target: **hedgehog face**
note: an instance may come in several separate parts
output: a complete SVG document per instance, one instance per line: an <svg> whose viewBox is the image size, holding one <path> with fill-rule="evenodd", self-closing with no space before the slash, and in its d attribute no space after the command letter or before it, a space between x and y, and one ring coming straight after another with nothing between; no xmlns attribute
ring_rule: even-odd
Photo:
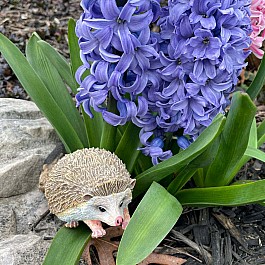
<svg viewBox="0 0 265 265"><path fill-rule="evenodd" d="M89 195L85 195L88 200L86 204L82 208L82 214L84 218L88 220L99 220L111 226L121 225L117 220L124 219L124 211L128 206L132 199L132 194L131 189L127 188L124 192L116 193L106 196L99 196L89 197Z"/></svg>

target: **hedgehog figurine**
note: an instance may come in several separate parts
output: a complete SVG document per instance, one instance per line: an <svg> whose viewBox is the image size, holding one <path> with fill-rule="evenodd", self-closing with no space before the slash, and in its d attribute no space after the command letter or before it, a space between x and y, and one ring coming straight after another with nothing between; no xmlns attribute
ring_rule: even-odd
<svg viewBox="0 0 265 265"><path fill-rule="evenodd" d="M70 228L78 226L78 221L82 221L87 224L92 231L92 238L103 237L106 233L102 226L101 221L111 226L117 226L121 225L124 230L130 219L128 205L132 199L132 190L135 184L135 179L131 179L130 175L122 161L114 154L104 149L93 148L78 150L70 154L67 154L56 163L48 174L45 179L40 179L40 183L43 187L45 195L48 201L50 211L56 215L61 220L66 222L65 226Z"/></svg>

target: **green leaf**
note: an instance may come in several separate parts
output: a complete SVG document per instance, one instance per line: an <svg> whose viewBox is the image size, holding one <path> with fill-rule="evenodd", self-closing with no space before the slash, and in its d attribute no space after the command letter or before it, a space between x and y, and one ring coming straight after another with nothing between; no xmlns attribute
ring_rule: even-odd
<svg viewBox="0 0 265 265"><path fill-rule="evenodd" d="M182 205L187 205L196 207L199 206L236 206L254 203L257 203L265 201L265 180L261 180L247 183L228 186L217 187L203 188L195 188L182 190L177 193L176 197Z"/></svg>
<svg viewBox="0 0 265 265"><path fill-rule="evenodd" d="M243 156L238 163L236 163L228 178L232 180L243 166L252 158L250 156L246 155L246 153L245 152ZM248 146L253 146L251 147L257 148L257 133L256 120L254 117L253 122L251 128L249 137Z"/></svg>
<svg viewBox="0 0 265 265"><path fill-rule="evenodd" d="M54 238L45 258L43 265L75 265L79 264L79 261L83 251L88 242L91 238L91 232L87 226L82 222L77 228L71 229L64 227L59 230Z"/></svg>
<svg viewBox="0 0 265 265"><path fill-rule="evenodd" d="M78 111L75 106L74 102L67 89L58 72L54 66L45 55L40 47L38 42L39 38L36 34L33 34L29 40L26 49L26 55L29 62L35 70L49 91L56 103L65 114L66 117L80 139L84 147L88 146L87 138L85 133L85 129L83 121ZM56 115L56 113L53 114Z"/></svg>
<svg viewBox="0 0 265 265"><path fill-rule="evenodd" d="M66 116L66 115L60 108L57 103L53 98L45 85L40 78L36 73L34 69L15 45L7 39L4 35L0 34L0 51L9 64L12 69L22 85L32 99L40 109L50 122L57 132L65 147L68 152L83 148L84 147L82 142Z"/></svg>
<svg viewBox="0 0 265 265"><path fill-rule="evenodd" d="M197 187L203 186L204 184L204 169L209 166L212 162L213 161L218 149L219 143L220 145L219 138L218 136L209 146L208 148L193 160L179 172L175 178L170 184L167 189L171 194L175 196L176 192L178 192L190 179L192 177Z"/></svg>
<svg viewBox="0 0 265 265"><path fill-rule="evenodd" d="M263 58L260 65L257 73L254 79L249 87L246 92L247 92L252 100L254 100L260 92L264 85L265 81L265 57L263 57Z"/></svg>
<svg viewBox="0 0 265 265"><path fill-rule="evenodd" d="M102 114L91 109L92 115L93 113L93 118L90 118L85 112L83 108L82 109L83 119L84 119L86 127L87 136L89 140L90 147L100 147L100 143L102 134L103 126L104 122L103 121Z"/></svg>
<svg viewBox="0 0 265 265"><path fill-rule="evenodd" d="M103 121L102 114L93 110L91 110L92 113L94 117L91 119L84 110L85 109L81 108L86 130L87 138L88 138L90 147L100 147L100 143L102 134L103 126ZM68 39L70 54L71 64L72 76L74 77L77 70L83 64L81 60L79 55L80 53L80 49L78 43L78 39L75 33L75 30L76 22L71 18L68 23ZM77 91L76 88L80 86L76 82L76 86L73 91L76 95ZM84 77L89 74L89 70L86 70L86 74L85 72L83 76Z"/></svg>
<svg viewBox="0 0 265 265"><path fill-rule="evenodd" d="M76 72L79 67L83 64L80 58L80 49L78 43L78 38L75 33L75 31L76 23L74 19L70 18L68 22L68 42L70 53L71 68L72 72L72 76L74 77ZM76 81L76 86L74 90L73 88L73 93L75 94L77 93L77 89L79 86Z"/></svg>
<svg viewBox="0 0 265 265"><path fill-rule="evenodd" d="M100 148L103 148L112 152L114 152L116 148L116 140L115 142L117 130L117 126L113 126L109 124L106 122L104 122L103 127L102 135L101 137ZM110 95L108 98L108 108L106 109L112 113L116 113L116 100Z"/></svg>
<svg viewBox="0 0 265 265"><path fill-rule="evenodd" d="M232 180L231 175L235 166L237 165L244 154L248 144L250 131L251 127L256 111L256 107L250 99L248 95L244 93L243 94L236 92L233 97L230 110L225 124L224 129L220 136L220 146L214 161L209 168L205 180L205 186L221 186L229 184Z"/></svg>
<svg viewBox="0 0 265 265"><path fill-rule="evenodd" d="M157 165L150 168L139 175L135 178L137 179L133 194L136 196L148 189L153 181L159 181L166 177L170 174L176 172L189 163L200 154L207 149L207 148L212 142L221 132L224 125L225 119L220 113L214 120L210 126L204 130L200 136L185 150L162 162Z"/></svg>
<svg viewBox="0 0 265 265"><path fill-rule="evenodd" d="M263 120L261 124L258 126L257 130L258 140L258 144L257 144L259 148L265 141L265 120Z"/></svg>
<svg viewBox="0 0 265 265"><path fill-rule="evenodd" d="M254 148L250 146L249 145L245 153L247 156L257 159L263 162L265 162L265 153L262 151L258 149Z"/></svg>
<svg viewBox="0 0 265 265"><path fill-rule="evenodd" d="M151 157L143 155L142 152L140 152L137 159L132 175L134 177L140 174L146 170L152 167L153 165L151 159Z"/></svg>
<svg viewBox="0 0 265 265"><path fill-rule="evenodd" d="M132 171L138 156L140 152L140 151L136 149L138 148L140 144L139 135L140 128L135 125L131 122L130 122L127 127L115 151L115 154L126 164L127 170L131 173Z"/></svg>
<svg viewBox="0 0 265 265"><path fill-rule="evenodd" d="M42 40L38 40L38 44L44 54L54 66L62 78L67 84L71 89L73 91L76 89L77 85L75 80L73 77L70 66L66 59L59 53L49 44Z"/></svg>
<svg viewBox="0 0 265 265"><path fill-rule="evenodd" d="M189 167L189 165L187 165L179 172L175 178L170 184L167 189L168 192L175 196L176 193L189 181L198 169L193 167Z"/></svg>
<svg viewBox="0 0 265 265"><path fill-rule="evenodd" d="M117 265L132 265L137 264L147 257L158 245L169 232L177 221L182 212L182 208L179 202L159 184L154 182L149 189L141 201L134 213L122 237L117 256Z"/></svg>

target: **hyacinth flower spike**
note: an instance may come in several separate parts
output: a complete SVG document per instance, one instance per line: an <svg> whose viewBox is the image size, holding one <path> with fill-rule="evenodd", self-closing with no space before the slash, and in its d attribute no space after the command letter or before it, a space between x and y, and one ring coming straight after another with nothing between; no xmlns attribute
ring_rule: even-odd
<svg viewBox="0 0 265 265"><path fill-rule="evenodd" d="M169 0L167 7L161 8L159 0L131 0L123 1L124 6L117 6L116 0L102 1L82 0L84 12L77 24L77 33L81 50L81 57L84 63L77 76L81 88L76 96L77 104L83 104L88 115L91 107L96 111L101 112L105 121L115 126L124 124L129 121L141 128L140 139L143 146L139 148L144 154L150 156L154 165L168 158L173 154L163 143L167 133L178 135L184 133L192 143L211 122L218 113L223 113L230 102L229 98L237 83L237 78L242 68L246 65L245 60L249 53L250 38L251 34L249 0L235 1L189 0ZM114 98L119 113L113 113L106 109L106 101L110 96ZM82 80L81 75L84 68L88 68L87 62L91 63L91 76ZM150 32L152 22L159 28L158 32Z"/></svg>

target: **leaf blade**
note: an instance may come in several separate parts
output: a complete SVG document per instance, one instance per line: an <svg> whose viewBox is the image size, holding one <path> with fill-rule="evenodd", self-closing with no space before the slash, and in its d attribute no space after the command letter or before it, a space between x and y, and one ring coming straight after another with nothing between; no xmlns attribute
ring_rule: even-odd
<svg viewBox="0 0 265 265"><path fill-rule="evenodd" d="M59 53L48 43L42 40L39 40L38 43L39 46L42 50L45 55L50 61L54 66L60 75L68 85L71 89L73 91L77 86L75 79L73 77L70 66L66 59Z"/></svg>
<svg viewBox="0 0 265 265"><path fill-rule="evenodd" d="M74 77L77 70L83 63L82 62L79 55L80 53L80 49L78 43L78 39L75 33L75 31L76 23L74 19L70 18L68 22L68 42L70 53L71 68L72 72L72 76ZM79 86L77 82L76 83L76 87L77 88L73 89L73 93L77 94L77 89Z"/></svg>
<svg viewBox="0 0 265 265"><path fill-rule="evenodd" d="M132 265L138 263L148 256L163 239L174 225L181 214L182 210L182 207L177 200L160 185L154 182L149 189L135 211L124 233L118 250L117 261L117 265Z"/></svg>
<svg viewBox="0 0 265 265"><path fill-rule="evenodd" d="M85 133L85 129L84 124L80 115L76 108L72 98L69 93L63 81L54 65L52 64L39 45L39 37L34 33L29 40L26 49L26 55L29 62L35 70L38 75L42 80L51 95L56 103L65 115L66 118L69 122L84 146L86 147L88 146L87 139ZM56 116L56 113L53 114Z"/></svg>
<svg viewBox="0 0 265 265"><path fill-rule="evenodd" d="M202 133L187 149L164 161L157 165L150 168L142 173L136 177L137 181L133 193L134 196L137 196L148 188L153 181L159 181L170 174L177 171L192 161L196 157L202 153L216 138L221 132L224 125L225 119L222 115L218 115L211 125L205 129Z"/></svg>
<svg viewBox="0 0 265 265"><path fill-rule="evenodd" d="M77 228L71 229L64 227L59 230L55 236L49 249L44 260L43 265L74 265L78 264L81 256L84 249L91 237L91 232L85 224L81 223Z"/></svg>
<svg viewBox="0 0 265 265"><path fill-rule="evenodd" d="M126 165L127 170L131 173L136 162L138 156L140 152L137 148L140 144L139 135L140 128L135 125L131 122L130 122L127 127L115 151L115 153Z"/></svg>
<svg viewBox="0 0 265 265"><path fill-rule="evenodd" d="M209 168L206 175L205 182L205 186L221 186L229 184L233 179L232 173L235 167L243 156L247 147L251 128L256 111L256 107L255 106L247 94L236 92L233 97L230 110L225 124L224 129L220 136L220 145L216 156L213 162Z"/></svg>
<svg viewBox="0 0 265 265"><path fill-rule="evenodd" d="M238 206L253 203L257 203L265 201L265 180L261 180L253 182L227 186L217 187L195 188L182 190L177 193L176 197L182 205L197 206Z"/></svg>
<svg viewBox="0 0 265 265"><path fill-rule="evenodd" d="M0 51L5 58L24 88L52 125L56 130L60 138L64 144L67 152L73 151L84 147L81 141L65 116L52 97L46 87L33 68L29 63L24 56L14 44L10 41L2 34L0 32ZM58 114L55 117L54 113Z"/></svg>
<svg viewBox="0 0 265 265"><path fill-rule="evenodd" d="M117 131L117 126L113 126L105 121L104 121L101 138L100 144L100 148L103 148L112 152L114 152L116 148L116 140L115 142ZM117 110L116 103L117 105L116 101L113 96L109 95L108 102L108 108L107 106L108 111L113 112L111 113L116 113Z"/></svg>
<svg viewBox="0 0 265 265"><path fill-rule="evenodd" d="M250 146L248 146L247 151L246 149L245 155L259 160L263 162L265 162L265 153L262 151L258 149L254 148Z"/></svg>
<svg viewBox="0 0 265 265"><path fill-rule="evenodd" d="M254 79L249 87L246 92L247 92L252 100L254 100L260 92L263 86L264 86L265 80L265 74L264 76L265 68L265 57L263 57L263 58L260 65L257 73Z"/></svg>

